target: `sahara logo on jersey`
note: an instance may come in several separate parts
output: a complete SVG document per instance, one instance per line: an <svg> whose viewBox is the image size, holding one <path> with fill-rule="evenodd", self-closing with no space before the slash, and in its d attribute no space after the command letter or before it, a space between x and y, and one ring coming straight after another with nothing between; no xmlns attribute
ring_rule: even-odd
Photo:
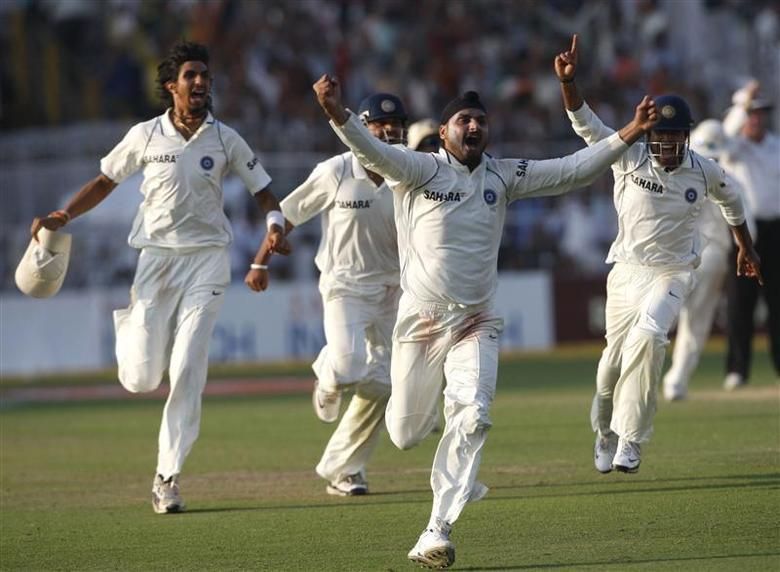
<svg viewBox="0 0 780 572"><path fill-rule="evenodd" d="M461 202L461 196L459 192L437 192L433 191L425 190L423 196L425 199L440 202Z"/></svg>
<svg viewBox="0 0 780 572"><path fill-rule="evenodd" d="M631 181L641 188L652 193L659 194L663 194L664 190L662 185L658 183L641 178L635 175L631 175Z"/></svg>
<svg viewBox="0 0 780 572"><path fill-rule="evenodd" d="M178 156L174 154L158 154L156 155L146 155L143 157L143 161L145 164L152 163L176 163Z"/></svg>
<svg viewBox="0 0 780 572"><path fill-rule="evenodd" d="M339 208L346 209L361 209L370 208L371 200L337 200L336 203Z"/></svg>

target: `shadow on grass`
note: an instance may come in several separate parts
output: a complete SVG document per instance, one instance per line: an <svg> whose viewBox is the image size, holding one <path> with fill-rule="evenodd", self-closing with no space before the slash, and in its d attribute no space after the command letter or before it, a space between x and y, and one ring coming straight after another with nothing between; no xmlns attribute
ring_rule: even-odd
<svg viewBox="0 0 780 572"><path fill-rule="evenodd" d="M780 474L769 474L765 475L728 475L713 477L688 477L677 479L653 479L635 480L628 477L620 481L614 480L615 485L655 484L661 486L642 488L618 488L610 486L610 490L595 490L568 492L556 494L512 494L486 497L482 502L498 502L507 500L563 498L623 494L638 494L664 492L697 491L736 489L745 489L761 487L775 488L780 486ZM394 499L393 497L412 494L430 494L430 489L414 489L373 493L365 496L345 497L333 497L333 502L314 504L296 504L190 509L182 515L195 514L279 510L343 509L370 506L414 504L430 504L430 498L416 499ZM519 485L515 486L510 485L491 487L493 491L508 491L547 488L568 487L589 487L595 485L603 485L605 481L591 481L583 483L566 483ZM746 480L751 482L742 482L662 486L663 482L703 481L724 480Z"/></svg>
<svg viewBox="0 0 780 572"><path fill-rule="evenodd" d="M706 561L750 558L780 556L780 552L768 552L766 553L753 553L722 555L699 556L687 557L677 557L646 559L628 559L605 561L566 563L538 564L519 565L515 566L473 567L458 567L458 570L513 570L546 569L580 567L587 567L591 566L596 567L661 563Z"/></svg>

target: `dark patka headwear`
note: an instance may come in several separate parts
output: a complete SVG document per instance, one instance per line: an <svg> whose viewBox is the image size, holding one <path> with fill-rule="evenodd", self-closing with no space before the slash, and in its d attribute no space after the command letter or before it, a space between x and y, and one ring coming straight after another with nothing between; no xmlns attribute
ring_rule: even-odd
<svg viewBox="0 0 780 572"><path fill-rule="evenodd" d="M486 109L480 100L478 92L472 91L467 91L462 95L454 99L447 104L444 109L441 116L440 123L442 125L446 124L453 115L464 109L474 108L479 109L487 113Z"/></svg>

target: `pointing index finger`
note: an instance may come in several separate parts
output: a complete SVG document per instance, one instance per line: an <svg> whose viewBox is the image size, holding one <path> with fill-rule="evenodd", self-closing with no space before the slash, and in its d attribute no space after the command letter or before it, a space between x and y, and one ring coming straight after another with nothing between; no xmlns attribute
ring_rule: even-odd
<svg viewBox="0 0 780 572"><path fill-rule="evenodd" d="M572 54L576 54L577 46L577 34L573 34L572 39L572 41L570 51Z"/></svg>

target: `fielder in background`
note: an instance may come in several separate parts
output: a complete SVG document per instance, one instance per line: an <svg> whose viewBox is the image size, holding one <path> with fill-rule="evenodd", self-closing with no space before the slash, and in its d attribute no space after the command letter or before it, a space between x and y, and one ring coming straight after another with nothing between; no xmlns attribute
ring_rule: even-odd
<svg viewBox="0 0 780 572"><path fill-rule="evenodd" d="M381 176L364 168L350 151L321 162L303 183L282 201L281 208L286 221L286 232L321 214L322 236L314 262L320 271L319 289L322 297L326 343L312 366L316 376L312 399L316 416L325 423L335 422L339 416L342 393L348 389L354 390L349 406L327 445L315 472L329 483L325 490L332 495L362 495L368 492L365 467L378 441L390 392L390 359L392 332L400 295L398 247L392 192ZM379 93L366 98L360 105L359 118L374 136L391 145L403 145L407 118L403 103L395 95Z"/></svg>
<svg viewBox="0 0 780 572"><path fill-rule="evenodd" d="M699 221L699 231L701 238L701 261L695 272L695 285L681 309L676 332L671 365L663 379L663 396L668 401L675 401L687 398L689 381L697 366L710 333L717 308L722 297L724 281L728 272L732 242L728 227L717 205L710 200L703 205ZM707 119L698 124L689 137L691 149L703 157L719 162L721 157L726 151L726 138L721 122L715 119ZM729 177L729 185L739 190L739 184Z"/></svg>
<svg viewBox="0 0 780 572"><path fill-rule="evenodd" d="M780 377L780 138L768 130L772 102L760 96L760 84L752 82L734 94L733 105L724 120L724 130L731 139L728 152L724 158L724 167L742 186L748 215L754 218L756 249L761 258L764 287L760 288L755 282L740 276L729 276L727 283L728 317L728 345L724 388L731 391L748 383L752 355L752 342L754 331L754 314L759 294L763 294L768 310L769 351L776 374Z"/></svg>
<svg viewBox="0 0 780 572"><path fill-rule="evenodd" d="M698 230L698 218L708 198L718 204L739 248L736 273L761 279L758 259L746 224L739 192L728 185L724 172L717 164L688 149L690 129L693 123L687 102L674 94L654 98L660 118L643 143L635 145L612 166L614 178L614 201L618 218L618 234L605 261L614 264L607 281L606 324L606 346L600 360L597 373L597 387L591 411L592 428L596 433L594 456L596 469L603 473L615 470L632 473L639 471L641 446L651 438L657 398L669 332L694 284L694 268L700 263L701 249ZM564 103L575 132L590 145L596 145L615 132L605 126L579 95L574 79L577 67L577 38L575 34L570 50L556 56L554 66L559 79Z"/></svg>
<svg viewBox="0 0 780 572"><path fill-rule="evenodd" d="M215 119L211 112L211 77L207 47L185 42L175 45L158 67L157 83L163 101L170 107L160 116L133 126L123 139L100 163L101 173L81 189L62 210L34 220L31 233L35 236L41 227L56 231L70 220L93 209L124 179L141 169L144 177L140 191L144 195L127 242L140 251L129 307L114 312L119 382L130 392L150 392L158 387L167 368L170 380L170 391L163 411L157 463L152 492L152 504L156 513L173 513L185 509L179 490L179 473L198 435L201 415L201 397L206 382L210 337L230 279L229 244L233 236L222 203L222 180L231 171L239 175L263 212L267 213L266 249L281 253L289 251L283 232L284 221L277 201L268 188L271 180L246 142L234 130ZM265 290L268 282L267 268L259 262L260 248L245 281L255 291Z"/></svg>
<svg viewBox="0 0 780 572"><path fill-rule="evenodd" d="M442 112L439 129L443 147L438 153L420 153L404 147L388 145L372 135L355 115L343 107L339 81L325 74L313 86L320 104L330 118L333 129L366 168L381 175L393 192L400 258L402 295L393 335L392 391L386 414L387 429L395 446L406 450L421 442L435 425L443 381L445 425L434 459L431 480L433 503L430 520L407 557L426 567L445 568L455 561L455 549L450 537L451 528L467 502L481 499L488 489L476 480L487 432L491 426L489 409L495 393L502 318L495 313L493 301L497 285L497 255L508 203L523 198L561 194L591 183L655 122L655 109L650 98L644 98L633 121L620 132L596 146L557 160L533 161L522 159L495 159L483 153L489 141L488 114L477 92L468 92L450 102Z"/></svg>

